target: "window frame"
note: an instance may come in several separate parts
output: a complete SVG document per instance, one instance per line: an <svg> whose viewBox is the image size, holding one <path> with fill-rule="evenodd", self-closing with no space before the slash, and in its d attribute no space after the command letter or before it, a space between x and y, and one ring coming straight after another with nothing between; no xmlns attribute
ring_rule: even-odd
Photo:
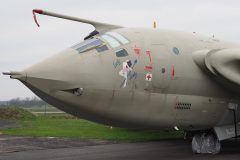
<svg viewBox="0 0 240 160"><path fill-rule="evenodd" d="M121 46L121 43L113 37L109 35L105 34L104 34L100 36L102 39L106 41L108 45L112 48L116 48ZM114 44L115 43L117 43L116 47ZM115 42L113 43L110 42Z"/></svg>
<svg viewBox="0 0 240 160"><path fill-rule="evenodd" d="M105 32L107 33L103 33L112 37L123 45L127 44L128 42L129 44L129 40L127 38L120 34L116 32Z"/></svg>
<svg viewBox="0 0 240 160"><path fill-rule="evenodd" d="M105 44L105 42L99 38L97 37L93 37L95 38L88 39L77 44L71 47L72 48L76 50L80 53L82 53L92 49L96 48ZM92 43L97 43L95 44Z"/></svg>

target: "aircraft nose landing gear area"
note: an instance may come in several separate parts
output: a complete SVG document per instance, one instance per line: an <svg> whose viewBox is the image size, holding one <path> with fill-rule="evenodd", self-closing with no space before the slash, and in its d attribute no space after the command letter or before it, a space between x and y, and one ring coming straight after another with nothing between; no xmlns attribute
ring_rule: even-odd
<svg viewBox="0 0 240 160"><path fill-rule="evenodd" d="M214 133L210 132L211 133L201 133L194 135L194 136L192 140L192 150L194 153L203 154L216 154L220 153L221 149L221 144L217 137Z"/></svg>

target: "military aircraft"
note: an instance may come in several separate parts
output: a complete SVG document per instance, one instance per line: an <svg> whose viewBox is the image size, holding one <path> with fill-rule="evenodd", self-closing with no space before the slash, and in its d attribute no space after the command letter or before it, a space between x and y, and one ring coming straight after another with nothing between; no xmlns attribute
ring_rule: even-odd
<svg viewBox="0 0 240 160"><path fill-rule="evenodd" d="M58 54L19 72L3 72L4 76L9 74L11 78L19 80L37 95L50 104L66 112L85 119L113 126L138 129L175 130L184 130L187 138L192 138L192 149L194 153L210 153L215 154L221 152L221 141L227 139L239 136L240 132L239 128L240 114L239 108L240 78L240 45L222 41L212 37L202 36L194 32L190 33L159 29L130 28L83 19L36 9L32 11L37 25L36 13L84 23L94 26L95 30L86 36L83 41L65 50Z"/></svg>

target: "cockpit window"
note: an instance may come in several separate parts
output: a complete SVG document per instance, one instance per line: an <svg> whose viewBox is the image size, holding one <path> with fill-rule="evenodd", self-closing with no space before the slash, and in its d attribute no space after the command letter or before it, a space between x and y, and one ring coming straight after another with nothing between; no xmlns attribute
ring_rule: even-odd
<svg viewBox="0 0 240 160"><path fill-rule="evenodd" d="M120 46L120 43L116 40L115 39L108 35L105 34L101 36L105 41L107 41L112 48L115 48Z"/></svg>
<svg viewBox="0 0 240 160"><path fill-rule="evenodd" d="M76 49L79 53L85 52L86 51L97 47L103 44L103 43L100 39L94 38L90 39L89 39L82 42L72 47L72 48Z"/></svg>
<svg viewBox="0 0 240 160"><path fill-rule="evenodd" d="M73 46L72 48L77 50L80 53L82 53L92 49L96 49L98 51L96 52L101 52L105 51L109 49L106 44L107 42L112 48L116 48L127 43L129 43L129 40L124 37L118 33L114 32L108 32L106 33L105 33L99 37L100 36L96 36L90 39L86 39L86 40L78 44ZM124 55L119 55L119 57L122 56Z"/></svg>
<svg viewBox="0 0 240 160"><path fill-rule="evenodd" d="M116 40L110 36L109 36L105 34L101 36L105 41L107 41L112 48L115 48L120 46L120 43Z"/></svg>
<svg viewBox="0 0 240 160"><path fill-rule="evenodd" d="M103 52L107 50L108 50L108 49L107 45L103 45L98 47L95 49L99 52Z"/></svg>
<svg viewBox="0 0 240 160"><path fill-rule="evenodd" d="M125 44L129 42L127 39L118 33L114 32L107 32L106 34L111 36L118 40L120 43Z"/></svg>
<svg viewBox="0 0 240 160"><path fill-rule="evenodd" d="M123 45L129 43L129 40L125 38L125 37L118 33L114 32L107 32L100 37L103 39L108 43L109 43L109 45L113 48L120 47L118 46Z"/></svg>

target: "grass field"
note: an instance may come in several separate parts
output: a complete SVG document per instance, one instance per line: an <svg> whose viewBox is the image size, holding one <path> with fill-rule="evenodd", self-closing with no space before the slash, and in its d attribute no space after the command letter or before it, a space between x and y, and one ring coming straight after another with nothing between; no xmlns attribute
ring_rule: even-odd
<svg viewBox="0 0 240 160"><path fill-rule="evenodd" d="M30 112L46 112L44 111L49 112L62 112L62 111L54 107L50 106L46 106L46 109L43 105L42 107L35 106L31 107L24 107L24 109Z"/></svg>
<svg viewBox="0 0 240 160"><path fill-rule="evenodd" d="M35 116L32 118L21 118L17 120L19 127L0 130L2 134L22 136L36 136L59 137L75 138L84 139L100 139L105 140L126 141L147 141L151 140L174 139L183 138L183 133L178 131L139 131L135 131L119 128L112 128L109 126L99 124L84 120L75 118L66 114L59 116L47 115ZM16 114L15 108L11 111ZM30 112L26 113L24 112L28 117ZM20 110L21 113L24 111Z"/></svg>
<svg viewBox="0 0 240 160"><path fill-rule="evenodd" d="M4 134L22 136L35 136L66 137L70 138L91 139L117 140L124 141L146 141L150 140L171 139L182 138L182 132L177 132L173 131L169 132L165 131L131 131L126 129L116 128L112 128L112 129L108 126L98 124L84 120L80 119L47 118L39 117L33 120L25 120L19 121L21 127L2 130L0 131Z"/></svg>

